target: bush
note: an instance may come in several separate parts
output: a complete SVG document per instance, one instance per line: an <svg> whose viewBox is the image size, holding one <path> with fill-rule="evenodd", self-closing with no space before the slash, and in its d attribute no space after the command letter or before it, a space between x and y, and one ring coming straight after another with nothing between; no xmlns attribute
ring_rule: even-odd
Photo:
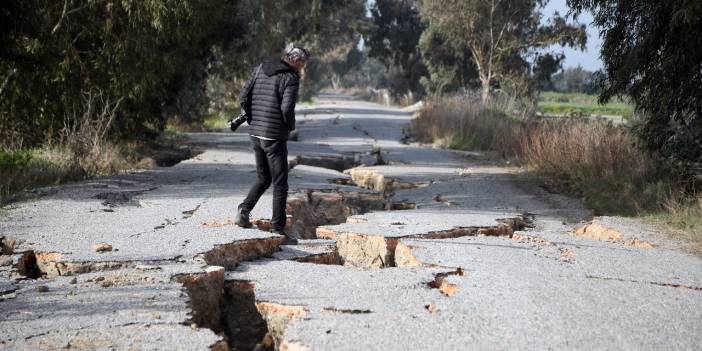
<svg viewBox="0 0 702 351"><path fill-rule="evenodd" d="M32 160L34 150L28 149L12 150L8 150L0 149L0 168L13 167L23 166L28 164Z"/></svg>

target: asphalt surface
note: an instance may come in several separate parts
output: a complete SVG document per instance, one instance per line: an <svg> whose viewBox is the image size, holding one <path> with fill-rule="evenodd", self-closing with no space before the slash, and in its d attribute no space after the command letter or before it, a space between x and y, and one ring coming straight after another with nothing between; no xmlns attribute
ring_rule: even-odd
<svg viewBox="0 0 702 351"><path fill-rule="evenodd" d="M327 94L314 105L298 109L298 141L290 141L290 193L295 195L318 189L323 194L372 193L376 190L355 186L361 176L389 186L383 191L386 210L363 213L348 211L348 223L319 223L320 229L358 240L392 240L412 258L401 267L372 268L342 265L333 240L305 240L296 245L280 245L281 237L258 229L241 229L232 224L237 204L243 200L256 172L245 125L236 133L189 133L189 141L205 152L175 166L39 190L37 199L8 206L0 217L0 237L19 242L10 251L5 243L0 262L0 349L118 349L200 350L227 341L231 347L239 334L227 334L223 325L193 325L202 308L203 295L181 283L182 277L201 276L221 265L228 269L223 282L252 282L256 305L267 323L280 349L295 350L636 349L702 349L702 258L683 252L680 244L637 220L612 217L594 219L596 223L621 235L619 240L600 240L576 235L576 230L594 220L578 200L548 192L515 168L493 164L479 153L452 151L405 143L412 112ZM494 229L517 217L521 224L497 236L468 231L455 237L436 238L426 235L464 228ZM221 311L240 308L230 296L210 286L203 290L221 297L205 312L219 317ZM266 192L251 215L258 219L270 218L272 197ZM35 254L44 275L36 279L25 277L29 253ZM309 206L308 221L332 218L324 208ZM96 252L92 246L102 242L112 245L113 251ZM303 317L290 311L305 310Z"/></svg>

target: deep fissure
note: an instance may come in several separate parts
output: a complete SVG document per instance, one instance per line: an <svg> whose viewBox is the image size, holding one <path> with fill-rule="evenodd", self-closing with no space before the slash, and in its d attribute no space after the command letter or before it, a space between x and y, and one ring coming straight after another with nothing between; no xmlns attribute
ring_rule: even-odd
<svg viewBox="0 0 702 351"><path fill-rule="evenodd" d="M411 209L416 207L415 203L393 202L381 194L370 192L357 192L325 189L327 190L310 190L292 194L288 197L287 206L288 219L285 230L293 237L301 239L312 239L317 238L317 227L345 223L349 217L374 211L398 210ZM269 219L254 219L253 223L261 230L267 231L272 227Z"/></svg>
<svg viewBox="0 0 702 351"><path fill-rule="evenodd" d="M309 312L306 308L299 306L289 306L272 303L256 301L253 282L238 280L227 281L224 276L225 270L221 267L209 267L205 273L180 275L174 279L183 284L185 290L189 297L188 305L191 311L190 319L185 322L196 328L203 327L208 328L222 337L222 341L210 347L216 349L270 351L278 349L282 343L285 330L290 322L298 318L306 316Z"/></svg>
<svg viewBox="0 0 702 351"><path fill-rule="evenodd" d="M409 266L418 266L422 265L420 261L416 259L412 253L412 248L402 243L402 239L447 239L468 236L500 236L512 238L513 232L531 226L531 220L525 216L511 218L498 220L499 225L484 227L456 227L451 229L396 237L358 233L344 232L337 232L327 227L319 227L316 234L322 238L335 240L341 264L365 269L374 268L400 267ZM358 220L354 217L350 217L354 221Z"/></svg>
<svg viewBox="0 0 702 351"><path fill-rule="evenodd" d="M220 245L195 257L210 265L203 273L179 275L173 278L182 284L189 298L190 318L187 322L196 327L205 327L222 336L224 341L213 345L211 349L254 350L273 350L280 346L285 328L291 321L309 313L303 306L288 306L256 301L254 283L247 281L225 281L225 271L234 269L242 261L268 257L281 248L282 237L258 240L248 240ZM339 224L361 219L352 216L374 211L416 209L415 203L391 201L394 190L417 188L422 184L404 183L376 172L371 172L371 181L382 185L378 188L364 185L354 177L337 181L339 184L366 187L378 192L360 192L336 190L309 190L291 195L288 202L289 233L299 238L316 238L319 226ZM520 230L529 224L525 218L502 219L502 225L480 228L455 228L451 230L394 238L357 234L336 236L336 248L330 252L294 258L297 262L354 266L366 269L424 265L412 256L412 248L400 242L407 238L450 238L469 235L490 235L511 236L514 230ZM21 256L17 267L21 274L30 278L38 278L44 275L55 275L84 273L95 270L123 268L110 266L111 262L92 262L105 266L85 268L72 268L59 260L61 253L48 253L52 257L26 250ZM343 171L361 165L356 157L298 157L297 163ZM463 270L459 268L454 271L438 274L426 286L437 289L449 297L457 288L445 280L450 275L463 275ZM138 192L103 193L96 196L111 206L130 204ZM363 314L372 312L368 310L349 310L330 307L324 310L333 313ZM386 164L379 149L372 152L377 164ZM3 253L12 249L8 240L2 238L0 247ZM354 251L362 250L364 258L356 259ZM266 220L258 220L259 229L265 229ZM192 216L196 209L183 212L183 216Z"/></svg>

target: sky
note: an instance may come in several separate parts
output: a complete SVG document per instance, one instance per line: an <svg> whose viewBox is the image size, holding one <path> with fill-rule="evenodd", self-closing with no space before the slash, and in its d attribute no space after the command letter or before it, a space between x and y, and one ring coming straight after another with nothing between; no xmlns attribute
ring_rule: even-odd
<svg viewBox="0 0 702 351"><path fill-rule="evenodd" d="M555 51L562 51L566 57L563 64L563 68L574 67L580 65L585 69L590 71L594 71L602 68L602 63L599 57L599 54L602 42L597 27L592 24L592 17L590 13L584 12L578 18L578 22L587 25L587 46L585 51L575 50L568 48L563 48L558 45L551 47L550 50ZM543 10L544 20L553 15L556 11L563 15L567 14L569 10L566 4L566 0L551 0Z"/></svg>

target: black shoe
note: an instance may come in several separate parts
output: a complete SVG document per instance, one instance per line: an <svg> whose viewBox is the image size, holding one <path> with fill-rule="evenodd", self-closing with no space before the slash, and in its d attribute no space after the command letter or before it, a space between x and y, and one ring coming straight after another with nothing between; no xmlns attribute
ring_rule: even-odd
<svg viewBox="0 0 702 351"><path fill-rule="evenodd" d="M238 226L244 228L250 228L252 227L252 223L250 221L249 216L249 212L245 211L242 210L242 208L238 208L235 223Z"/></svg>
<svg viewBox="0 0 702 351"><path fill-rule="evenodd" d="M297 245L298 243L297 239L290 237L286 234L284 230L279 230L273 229L271 232L275 234L281 235L285 237L285 238L282 243L282 245Z"/></svg>

